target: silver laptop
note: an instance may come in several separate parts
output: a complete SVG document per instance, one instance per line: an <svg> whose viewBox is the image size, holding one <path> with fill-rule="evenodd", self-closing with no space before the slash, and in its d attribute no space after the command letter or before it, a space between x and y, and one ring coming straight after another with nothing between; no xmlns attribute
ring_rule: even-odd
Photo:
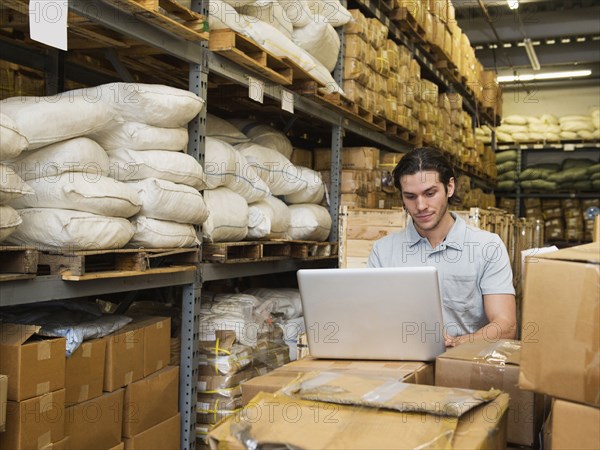
<svg viewBox="0 0 600 450"><path fill-rule="evenodd" d="M311 356L319 358L377 360L404 360L427 361L433 360L445 350L443 335L443 323L439 284L437 270L432 267L414 267L410 268L322 269L302 269L297 274L305 321L307 337Z"/></svg>

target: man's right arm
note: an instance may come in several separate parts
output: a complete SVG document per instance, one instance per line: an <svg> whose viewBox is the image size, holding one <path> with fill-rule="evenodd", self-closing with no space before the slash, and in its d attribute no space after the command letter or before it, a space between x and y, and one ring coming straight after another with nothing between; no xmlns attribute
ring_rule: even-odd
<svg viewBox="0 0 600 450"><path fill-rule="evenodd" d="M375 242L373 246L370 254L368 260L367 267L372 268L379 268L383 267L383 266L380 259L379 254L378 242Z"/></svg>

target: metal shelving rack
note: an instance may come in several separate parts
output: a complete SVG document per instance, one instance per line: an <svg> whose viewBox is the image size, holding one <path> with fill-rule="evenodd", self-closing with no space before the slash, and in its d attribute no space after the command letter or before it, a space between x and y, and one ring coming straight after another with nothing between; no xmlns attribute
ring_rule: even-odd
<svg viewBox="0 0 600 450"><path fill-rule="evenodd" d="M335 260L302 261L298 259L238 264L200 264L199 270L167 274L155 274L132 277L73 282L63 281L59 276L40 276L30 280L2 282L0 296L0 306L24 304L51 300L127 292L171 286L183 286L180 384L180 410L182 415L181 442L182 449L194 449L196 445L195 429L196 383L197 377L200 294L203 282L217 280L293 271L303 268L330 267L335 264ZM225 77L242 86L248 86L248 79L244 70L228 60L207 50L205 43L191 42L180 39L158 27L138 20L132 16L100 0L69 1L69 10L102 26L139 40L189 64L189 90L207 98L207 81L209 72ZM339 204L339 170L341 166L341 153L345 132L351 132L378 145L394 151L407 151L408 147L383 133L372 130L342 115L294 93L294 108L331 126L332 148L332 181L330 213L333 219L331 240L337 240L337 223ZM50 84L59 87L56 78L59 51L47 55L21 44L0 39L0 50L4 59L48 73ZM411 49L420 63L438 83L455 90L467 97L467 93L458 86L453 86L413 44L370 1L366 0L364 6L388 27L396 39ZM204 141L206 121L206 107L202 113L189 125L190 141L188 152L202 163L204 159ZM114 81L105 75L65 62L71 73L97 84ZM340 28L341 50L334 76L341 85L343 73L344 35ZM269 88L265 90L265 95L280 101L284 87L266 82ZM192 9L208 17L208 9L203 0L193 0ZM474 116L478 113L471 102L465 101L465 106ZM121 72L123 77L127 78L126 70ZM485 185L485 180L479 180L481 185Z"/></svg>

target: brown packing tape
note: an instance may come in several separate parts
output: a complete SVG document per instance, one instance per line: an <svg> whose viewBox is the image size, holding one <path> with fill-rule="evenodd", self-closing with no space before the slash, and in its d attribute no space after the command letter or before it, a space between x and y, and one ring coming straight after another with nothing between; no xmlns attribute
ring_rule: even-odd
<svg viewBox="0 0 600 450"><path fill-rule="evenodd" d="M85 384L87 385L84 385L80 386L80 389L78 397L78 403L84 402L84 401L88 400L89 396L89 385Z"/></svg>
<svg viewBox="0 0 600 450"><path fill-rule="evenodd" d="M505 370L503 365L491 365L484 363L475 363L472 367L470 376L469 389L483 390L493 388L498 389L502 389L504 385Z"/></svg>
<svg viewBox="0 0 600 450"><path fill-rule="evenodd" d="M37 359L38 361L50 359L51 357L51 341L48 341L44 340L46 341L41 341L37 343Z"/></svg>
<svg viewBox="0 0 600 450"><path fill-rule="evenodd" d="M39 400L40 412L41 413L43 413L48 410L48 406L52 404L53 400L53 396L52 392L47 394L43 395L42 394Z"/></svg>
<svg viewBox="0 0 600 450"><path fill-rule="evenodd" d="M36 396L39 396L47 393L50 392L50 384L49 380L44 382L38 383L36 386Z"/></svg>
<svg viewBox="0 0 600 450"><path fill-rule="evenodd" d="M90 358L92 355L92 344L88 343L83 343L82 346L82 357L85 358Z"/></svg>
<svg viewBox="0 0 600 450"><path fill-rule="evenodd" d="M39 436L37 442L37 448L38 450L48 446L51 444L51 431L47 431L47 432Z"/></svg>

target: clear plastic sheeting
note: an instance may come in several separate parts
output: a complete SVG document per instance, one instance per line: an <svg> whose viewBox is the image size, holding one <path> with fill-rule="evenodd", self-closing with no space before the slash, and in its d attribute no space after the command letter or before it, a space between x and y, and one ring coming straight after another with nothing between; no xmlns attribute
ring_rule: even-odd
<svg viewBox="0 0 600 450"><path fill-rule="evenodd" d="M30 304L4 308L0 309L0 319L4 322L42 326L38 335L53 337L66 337L66 354L68 358L84 341L103 337L117 331L133 320L129 317L120 315L103 315L99 305L80 301L62 300L44 302L32 309Z"/></svg>
<svg viewBox="0 0 600 450"><path fill-rule="evenodd" d="M257 298L259 302L264 303L268 302L271 303L271 315L280 317L284 320L288 320L300 317L302 316L302 307L299 289L283 288L279 289L265 288L254 288L245 291L245 293Z"/></svg>

